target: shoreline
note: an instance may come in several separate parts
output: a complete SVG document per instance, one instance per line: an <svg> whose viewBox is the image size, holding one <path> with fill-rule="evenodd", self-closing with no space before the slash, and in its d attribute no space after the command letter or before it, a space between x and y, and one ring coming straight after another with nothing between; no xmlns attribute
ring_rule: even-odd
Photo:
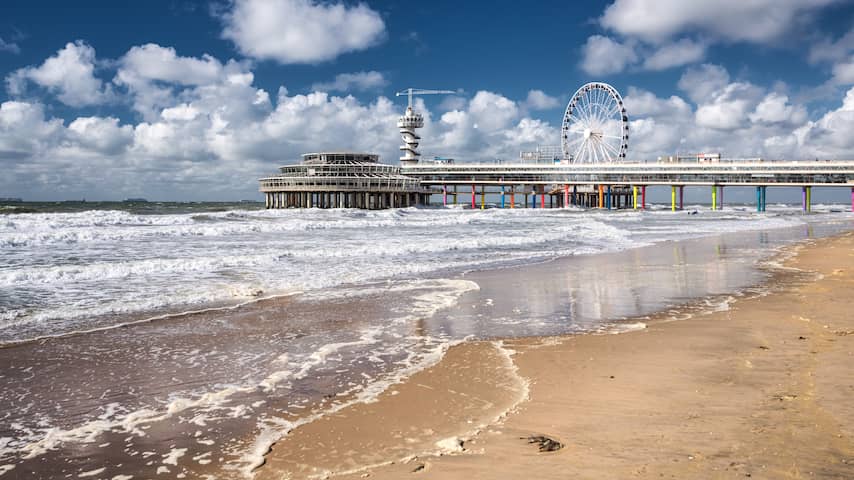
<svg viewBox="0 0 854 480"><path fill-rule="evenodd" d="M818 478L850 478L854 473L854 410L844 400L854 392L854 371L849 367L854 351L854 320L845 319L845 293L838 284L854 284L854 233L796 243L774 256L784 265L766 279L769 291L737 297L727 310L709 312L686 320L668 321L666 310L645 320L646 328L614 335L571 335L508 339L501 342L513 363L498 376L514 371L530 386L530 396L518 402L504 402L497 411L481 412L475 405L514 390L488 387L470 378L469 404L450 405L446 377L461 368L488 368L495 341L475 341L452 347L440 362L382 393L374 403L356 405L297 429L274 445L255 478L275 478L288 472L296 478L392 478L427 471L431 478L450 478L573 474L582 478L600 478L604 471L623 477L757 475L772 478L800 478L801 473L818 472ZM541 453L521 439L543 434L565 445L557 452ZM433 412L427 420L412 406L412 397L432 405ZM817 301L801 306L807 293L835 297L838 301ZM455 357L464 349L469 351L465 364ZM834 269L828 251L836 252L839 265ZM348 445L322 452L316 446ZM820 276L802 275L797 271L816 271ZM339 462L344 456L350 464L345 469ZM302 452L297 459L288 452Z"/></svg>

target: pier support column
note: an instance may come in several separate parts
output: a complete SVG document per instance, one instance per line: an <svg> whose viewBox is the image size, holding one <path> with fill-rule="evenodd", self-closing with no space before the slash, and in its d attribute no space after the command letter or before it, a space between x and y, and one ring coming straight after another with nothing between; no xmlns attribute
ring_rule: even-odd
<svg viewBox="0 0 854 480"><path fill-rule="evenodd" d="M646 205L646 201L645 203L646 196L646 192L647 186L645 185L641 187L641 209L645 211Z"/></svg>
<svg viewBox="0 0 854 480"><path fill-rule="evenodd" d="M811 187L809 186L802 187L803 203L803 212L811 212Z"/></svg>
<svg viewBox="0 0 854 480"><path fill-rule="evenodd" d="M485 185L481 185L481 210L485 209Z"/></svg>
<svg viewBox="0 0 854 480"><path fill-rule="evenodd" d="M515 185L511 185L511 198L510 202L511 204L510 208L513 209L515 208ZM852 196L854 196L854 193L852 193Z"/></svg>
<svg viewBox="0 0 854 480"><path fill-rule="evenodd" d="M852 187L851 190L851 207L853 213L854 211L854 187Z"/></svg>
<svg viewBox="0 0 854 480"><path fill-rule="evenodd" d="M683 186L679 186L679 210L684 210L684 184Z"/></svg>
<svg viewBox="0 0 854 480"><path fill-rule="evenodd" d="M578 199L578 187L577 185L573 185L573 192L572 203L577 206L579 202Z"/></svg>
<svg viewBox="0 0 854 480"><path fill-rule="evenodd" d="M758 212L762 212L762 187L757 185L756 190L756 211Z"/></svg>
<svg viewBox="0 0 854 480"><path fill-rule="evenodd" d="M718 209L722 211L724 204L724 186L722 185L719 187L720 189L718 201Z"/></svg>
<svg viewBox="0 0 854 480"><path fill-rule="evenodd" d="M606 208L611 211L612 205L612 189L611 185L608 185L606 191Z"/></svg>
<svg viewBox="0 0 854 480"><path fill-rule="evenodd" d="M564 188L564 199L563 208L567 208L569 205L569 185L565 183Z"/></svg>
<svg viewBox="0 0 854 480"><path fill-rule="evenodd" d="M505 208L505 186L501 184L500 197L500 208L503 209Z"/></svg>
<svg viewBox="0 0 854 480"><path fill-rule="evenodd" d="M537 193L536 186L534 186L532 190L532 199L531 208L532 208L536 209L537 197Z"/></svg>
<svg viewBox="0 0 854 480"><path fill-rule="evenodd" d="M458 200L457 185L454 185L453 194L453 201L454 205L456 205L458 204Z"/></svg>
<svg viewBox="0 0 854 480"><path fill-rule="evenodd" d="M676 186L671 186L671 211L676 211Z"/></svg>
<svg viewBox="0 0 854 480"><path fill-rule="evenodd" d="M598 208L602 209L603 207L604 209L604 186L599 184L598 189Z"/></svg>
<svg viewBox="0 0 854 480"><path fill-rule="evenodd" d="M762 186L762 212L765 212L767 207L767 186Z"/></svg>
<svg viewBox="0 0 854 480"><path fill-rule="evenodd" d="M443 206L447 206L447 186L445 185L443 185Z"/></svg>
<svg viewBox="0 0 854 480"><path fill-rule="evenodd" d="M546 206L545 203L546 198L545 185L541 185L539 188L541 197L540 198L541 208L545 209Z"/></svg>
<svg viewBox="0 0 854 480"><path fill-rule="evenodd" d="M637 210L638 206L638 187L633 185L632 190L632 194L633 202L632 200L633 209Z"/></svg>
<svg viewBox="0 0 854 480"><path fill-rule="evenodd" d="M476 187L473 183L471 186L471 208L474 209L476 208L476 201L475 197L476 193Z"/></svg>
<svg viewBox="0 0 854 480"><path fill-rule="evenodd" d="M711 209L713 210L717 210L717 186L713 185L712 188L712 198Z"/></svg>

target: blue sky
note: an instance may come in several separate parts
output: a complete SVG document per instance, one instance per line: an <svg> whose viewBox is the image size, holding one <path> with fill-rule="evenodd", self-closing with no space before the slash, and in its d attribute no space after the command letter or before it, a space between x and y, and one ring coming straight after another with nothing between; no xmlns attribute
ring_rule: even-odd
<svg viewBox="0 0 854 480"><path fill-rule="evenodd" d="M425 97L419 105L427 117L422 152L474 161L517 158L518 151L557 142L563 110L572 92L589 80L612 83L624 96L631 121L630 159L645 160L676 152L719 151L731 157L795 158L853 158L854 96L854 2L830 0L777 0L694 2L671 0L618 0L614 2L537 2L523 7L517 2L317 2L313 0L239 0L211 2L5 2L0 9L0 168L0 195L39 199L143 197L184 200L257 198L257 179L308 150L352 148L377 152L395 163L400 141L394 123L405 103L393 93L410 86L459 90L458 96Z"/></svg>

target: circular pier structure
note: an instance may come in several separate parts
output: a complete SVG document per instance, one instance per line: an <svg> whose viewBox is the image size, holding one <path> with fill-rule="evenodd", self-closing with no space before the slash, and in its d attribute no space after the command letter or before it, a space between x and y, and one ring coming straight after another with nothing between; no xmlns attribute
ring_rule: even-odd
<svg viewBox="0 0 854 480"><path fill-rule="evenodd" d="M260 191L265 194L265 208L345 208L378 209L405 207L429 204L430 189L422 188L418 179L402 175L398 166L379 163L379 155L368 153L342 152L303 153L301 163L279 167L279 174L260 179Z"/></svg>

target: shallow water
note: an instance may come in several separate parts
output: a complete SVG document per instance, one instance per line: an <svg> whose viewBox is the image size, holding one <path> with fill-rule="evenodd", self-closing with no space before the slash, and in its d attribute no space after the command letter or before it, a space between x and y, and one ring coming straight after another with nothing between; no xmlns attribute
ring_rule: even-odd
<svg viewBox="0 0 854 480"><path fill-rule="evenodd" d="M462 339L611 331L635 327L639 317L678 307L699 297L709 297L704 309L725 308L731 297L762 281L766 274L756 264L783 245L852 228L852 216L844 212L801 216L794 207L780 207L764 216L745 211L701 212L588 212L565 210L466 211L447 209L381 211L235 211L199 214L138 215L113 211L14 215L0 223L2 314L0 361L0 465L14 465L5 478L48 478L103 469L96 477L129 474L145 478L161 473L198 477L221 468L236 478L251 470L268 444L300 423L351 402L370 399L391 383L438 360L449 345ZM114 326L187 309L209 310L118 327ZM300 291L290 296L254 301L258 290L265 295ZM94 333L56 337L83 329ZM12 344L41 336L44 340Z"/></svg>

